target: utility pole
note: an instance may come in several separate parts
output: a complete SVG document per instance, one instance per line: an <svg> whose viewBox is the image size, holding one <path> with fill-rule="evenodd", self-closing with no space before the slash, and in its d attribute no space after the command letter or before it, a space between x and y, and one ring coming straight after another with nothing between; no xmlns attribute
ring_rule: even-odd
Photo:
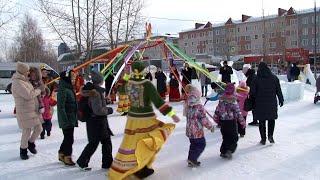
<svg viewBox="0 0 320 180"><path fill-rule="evenodd" d="M316 0L314 2L314 27L315 31L314 29L315 33L314 35L315 40L314 43L315 41L314 46L314 76L316 80L317 78L317 69L316 64L317 66L316 62L317 58L317 42L318 44L317 35L317 11L316 4Z"/></svg>

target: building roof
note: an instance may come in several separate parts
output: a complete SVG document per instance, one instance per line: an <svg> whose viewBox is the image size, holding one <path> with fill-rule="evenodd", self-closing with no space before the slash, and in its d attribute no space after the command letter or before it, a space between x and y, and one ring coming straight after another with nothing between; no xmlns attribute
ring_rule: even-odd
<svg viewBox="0 0 320 180"><path fill-rule="evenodd" d="M295 14L299 14L297 15L312 13L314 12L314 8L307 9L301 10L295 10L294 8L290 7L287 11L283 9L279 8L278 11L281 10L283 10L286 12L281 11L281 14L279 14L279 11L278 14L269 15L262 17L263 16L257 17L246 16L248 15L245 16L250 18L244 18L246 19L243 23L242 20L234 20L231 18L227 19L229 20L225 22L227 23L222 23L212 24L212 26L213 28L222 27L229 23L230 24L240 24L262 21L263 19L266 20L276 19L277 17L294 15ZM194 28L181 31L180 33L195 31L204 29L205 26L202 24L203 25L196 29ZM318 7L317 10L318 13L320 11L320 7Z"/></svg>

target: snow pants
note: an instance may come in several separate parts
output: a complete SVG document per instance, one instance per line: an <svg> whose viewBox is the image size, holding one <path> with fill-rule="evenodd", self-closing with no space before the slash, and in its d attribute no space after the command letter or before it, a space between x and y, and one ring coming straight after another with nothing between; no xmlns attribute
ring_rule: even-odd
<svg viewBox="0 0 320 180"><path fill-rule="evenodd" d="M20 147L23 149L29 148L28 147L28 141L32 143L36 142L35 141L39 136L42 131L42 125L40 124L33 127L33 131L32 133L32 128L28 128L22 129L21 143Z"/></svg>
<svg viewBox="0 0 320 180"><path fill-rule="evenodd" d="M221 127L221 132L223 141L220 148L220 152L224 155L227 151L231 151L233 153L234 153L237 147L238 137L238 131L237 122L233 120L222 120L224 121L220 121Z"/></svg>
<svg viewBox="0 0 320 180"><path fill-rule="evenodd" d="M204 150L206 146L206 141L204 137L200 138L194 139L189 138L190 142L190 146L189 151L188 160L195 162L196 162Z"/></svg>

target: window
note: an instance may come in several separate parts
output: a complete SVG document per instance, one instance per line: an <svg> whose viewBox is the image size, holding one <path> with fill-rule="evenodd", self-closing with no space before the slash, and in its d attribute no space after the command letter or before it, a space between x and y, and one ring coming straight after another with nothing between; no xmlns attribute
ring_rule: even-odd
<svg viewBox="0 0 320 180"><path fill-rule="evenodd" d="M258 35L255 35L255 39L258 39Z"/></svg>
<svg viewBox="0 0 320 180"><path fill-rule="evenodd" d="M190 43L193 45L191 46L194 46L194 42Z"/></svg>
<svg viewBox="0 0 320 180"><path fill-rule="evenodd" d="M251 37L250 39L250 36L245 36L245 40L248 41L250 41Z"/></svg>
<svg viewBox="0 0 320 180"><path fill-rule="evenodd" d="M216 44L219 44L219 39L216 39Z"/></svg>
<svg viewBox="0 0 320 180"><path fill-rule="evenodd" d="M188 45L188 43L183 44L185 45L186 48Z"/></svg>
<svg viewBox="0 0 320 180"><path fill-rule="evenodd" d="M220 30L216 30L215 33L216 31L216 35L220 35Z"/></svg>
<svg viewBox="0 0 320 180"><path fill-rule="evenodd" d="M302 33L304 35L308 35L308 28L303 28Z"/></svg>
<svg viewBox="0 0 320 180"><path fill-rule="evenodd" d="M194 50L192 50L192 54L194 54Z"/></svg>
<svg viewBox="0 0 320 180"><path fill-rule="evenodd" d="M249 44L248 43L245 47L246 50L251 50L251 45Z"/></svg>
<svg viewBox="0 0 320 180"><path fill-rule="evenodd" d="M272 38L276 37L275 36L275 33L271 33L270 36Z"/></svg>
<svg viewBox="0 0 320 180"><path fill-rule="evenodd" d="M254 26L254 30L257 30L257 26Z"/></svg>
<svg viewBox="0 0 320 180"><path fill-rule="evenodd" d="M270 48L276 48L276 42L270 42Z"/></svg>
<svg viewBox="0 0 320 180"><path fill-rule="evenodd" d="M235 47L231 47L230 50L231 52L235 52Z"/></svg>
<svg viewBox="0 0 320 180"><path fill-rule="evenodd" d="M0 78L10 78L13 76L10 74L13 74L12 71L8 70L0 70Z"/></svg>
<svg viewBox="0 0 320 180"><path fill-rule="evenodd" d="M221 40L223 44L224 42L225 44L225 39L224 38Z"/></svg>
<svg viewBox="0 0 320 180"><path fill-rule="evenodd" d="M248 31L248 27L246 26L245 30L246 28L246 31Z"/></svg>
<svg viewBox="0 0 320 180"><path fill-rule="evenodd" d="M302 21L302 24L308 24L308 17L304 17Z"/></svg>
<svg viewBox="0 0 320 180"><path fill-rule="evenodd" d="M312 41L312 45L315 45L315 39L313 37ZM320 44L319 43L319 39L317 39L316 45Z"/></svg>
<svg viewBox="0 0 320 180"><path fill-rule="evenodd" d="M189 33L188 38L189 40L191 37Z"/></svg>
<svg viewBox="0 0 320 180"><path fill-rule="evenodd" d="M238 34L240 32L240 28L237 28Z"/></svg>
<svg viewBox="0 0 320 180"><path fill-rule="evenodd" d="M290 21L290 25L292 25L296 24L296 19L291 19Z"/></svg>
<svg viewBox="0 0 320 180"><path fill-rule="evenodd" d="M270 23L270 27L273 28L275 27L275 23Z"/></svg>
<svg viewBox="0 0 320 180"><path fill-rule="evenodd" d="M302 42L303 47L304 46L308 46L308 39L303 39Z"/></svg>
<svg viewBox="0 0 320 180"><path fill-rule="evenodd" d="M216 47L215 51L216 50L218 53L219 51L219 47Z"/></svg>
<svg viewBox="0 0 320 180"><path fill-rule="evenodd" d="M297 41L291 41L291 45L293 46L297 46Z"/></svg>

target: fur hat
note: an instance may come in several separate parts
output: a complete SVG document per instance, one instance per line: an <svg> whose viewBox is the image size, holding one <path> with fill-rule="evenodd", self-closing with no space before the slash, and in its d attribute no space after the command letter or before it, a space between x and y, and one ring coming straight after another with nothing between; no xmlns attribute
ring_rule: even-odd
<svg viewBox="0 0 320 180"><path fill-rule="evenodd" d="M71 79L71 71L64 71L60 73L60 79L61 79L70 84L72 84Z"/></svg>
<svg viewBox="0 0 320 180"><path fill-rule="evenodd" d="M235 87L233 83L228 83L225 89L225 90L224 94L227 95L234 95L235 91Z"/></svg>
<svg viewBox="0 0 320 180"><path fill-rule="evenodd" d="M30 69L29 65L21 62L17 62L16 69L16 71L20 73L21 74L26 74Z"/></svg>
<svg viewBox="0 0 320 180"><path fill-rule="evenodd" d="M91 79L93 84L97 85L103 82L103 78L101 74L99 72L93 71L91 73Z"/></svg>

